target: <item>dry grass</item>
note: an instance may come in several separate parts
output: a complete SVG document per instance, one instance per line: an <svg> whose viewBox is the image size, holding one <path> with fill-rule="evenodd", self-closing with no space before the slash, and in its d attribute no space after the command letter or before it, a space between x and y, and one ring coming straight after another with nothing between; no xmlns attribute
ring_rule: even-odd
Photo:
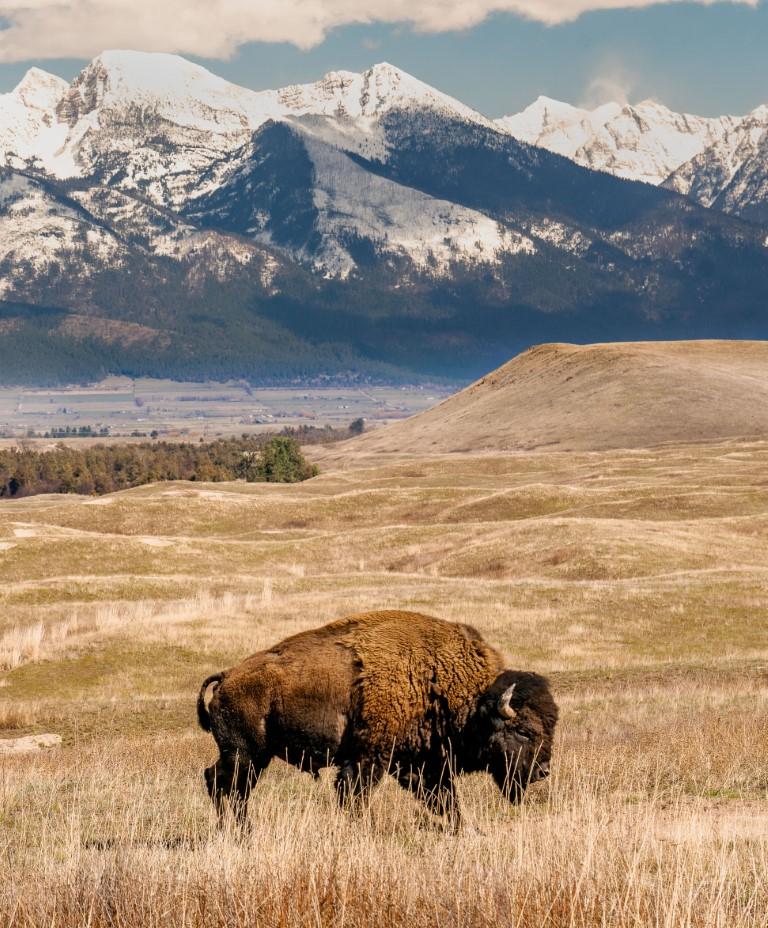
<svg viewBox="0 0 768 928"><path fill-rule="evenodd" d="M764 614L768 561L768 445L731 443L630 453L358 460L299 487L161 485L117 495L108 506L75 499L36 498L0 510L0 570L0 738L51 732L64 737L64 748L0 758L0 925L25 927L210 926L550 926L554 928L765 928L768 905L768 638ZM460 791L469 827L456 837L427 821L410 797L389 782L377 791L369 811L353 819L335 809L331 786L274 763L254 794L248 836L216 832L200 775L215 753L212 740L195 729L194 700L201 677L278 638L347 612L386 606L410 607L473 623L510 656L510 664L548 672L562 710L552 779L517 810L505 805L484 775L465 778Z"/></svg>
<svg viewBox="0 0 768 928"><path fill-rule="evenodd" d="M566 712L553 779L547 789L536 788L520 810L505 806L483 776L467 778L461 786L469 827L457 837L423 823L416 805L392 783L379 789L368 812L354 819L336 810L328 781L316 783L279 763L271 768L252 800L250 834L216 833L198 772L211 747L203 737L117 739L106 746L76 745L60 754L10 761L3 795L14 862L4 875L0 906L14 925L271 926L340 925L363 926L499 925L542 926L764 926L768 900L764 756L768 750L766 693L751 707L739 710L728 693L712 694L728 718L710 714L706 728L682 706L703 696L695 690L659 693L657 702L671 707L661 727L650 705L622 717L609 700L592 709L589 723ZM762 736L755 741L753 722L762 723Z"/></svg>

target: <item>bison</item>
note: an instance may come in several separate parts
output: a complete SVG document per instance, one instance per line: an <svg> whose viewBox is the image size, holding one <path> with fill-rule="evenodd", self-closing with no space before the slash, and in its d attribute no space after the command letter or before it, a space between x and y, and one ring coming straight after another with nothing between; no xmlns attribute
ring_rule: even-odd
<svg viewBox="0 0 768 928"><path fill-rule="evenodd" d="M503 794L514 802L521 798L528 784L547 776L558 711L545 679L537 674L505 669L500 655L471 627L412 612L382 611L353 615L293 636L204 681L198 697L198 717L203 730L212 732L221 754L217 762L204 772L208 791L221 819L229 804L238 821L244 821L250 789L274 756L316 776L322 767L337 766L336 789L342 806L363 798L383 775L392 774L402 786L414 792L435 814L447 814L455 827L459 824L454 781L458 773L488 770Z"/></svg>

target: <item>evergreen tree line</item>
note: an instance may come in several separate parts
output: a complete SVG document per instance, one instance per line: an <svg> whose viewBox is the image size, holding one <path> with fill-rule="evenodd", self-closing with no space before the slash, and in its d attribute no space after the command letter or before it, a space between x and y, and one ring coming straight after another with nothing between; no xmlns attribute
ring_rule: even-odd
<svg viewBox="0 0 768 928"><path fill-rule="evenodd" d="M38 451L24 448L0 449L0 498L9 499L44 493L104 494L157 481L185 480L218 482L239 479L255 482L299 482L315 475L318 470L306 461L295 438L287 435L277 435L270 437L231 438L202 443L151 442L132 444L97 445L83 449L60 446L50 450Z"/></svg>
<svg viewBox="0 0 768 928"><path fill-rule="evenodd" d="M279 434L289 436L298 440L301 445L326 444L331 444L357 436L365 432L365 419L361 417L352 420L347 427L337 427L326 425L321 427L303 424L295 427L289 426L282 429Z"/></svg>

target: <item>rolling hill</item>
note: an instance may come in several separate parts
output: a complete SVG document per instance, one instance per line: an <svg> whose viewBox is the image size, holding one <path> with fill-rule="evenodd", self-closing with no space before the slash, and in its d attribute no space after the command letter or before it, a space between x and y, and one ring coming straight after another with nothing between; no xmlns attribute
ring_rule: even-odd
<svg viewBox="0 0 768 928"><path fill-rule="evenodd" d="M346 443L344 450L362 452L438 453L472 451L574 450L579 451L648 447L667 442L705 441L735 437L768 437L768 341L705 341L647 342L580 345L556 343L532 347L446 401L412 418Z"/></svg>

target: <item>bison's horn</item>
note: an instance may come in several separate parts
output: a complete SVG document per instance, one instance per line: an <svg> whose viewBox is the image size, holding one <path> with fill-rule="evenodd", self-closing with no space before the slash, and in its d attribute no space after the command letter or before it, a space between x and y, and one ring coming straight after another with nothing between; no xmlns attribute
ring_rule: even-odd
<svg viewBox="0 0 768 928"><path fill-rule="evenodd" d="M515 689L515 684L513 684L505 690L499 699L498 706L498 712L503 718L512 719L516 717L517 713L515 709L510 704L513 693Z"/></svg>

